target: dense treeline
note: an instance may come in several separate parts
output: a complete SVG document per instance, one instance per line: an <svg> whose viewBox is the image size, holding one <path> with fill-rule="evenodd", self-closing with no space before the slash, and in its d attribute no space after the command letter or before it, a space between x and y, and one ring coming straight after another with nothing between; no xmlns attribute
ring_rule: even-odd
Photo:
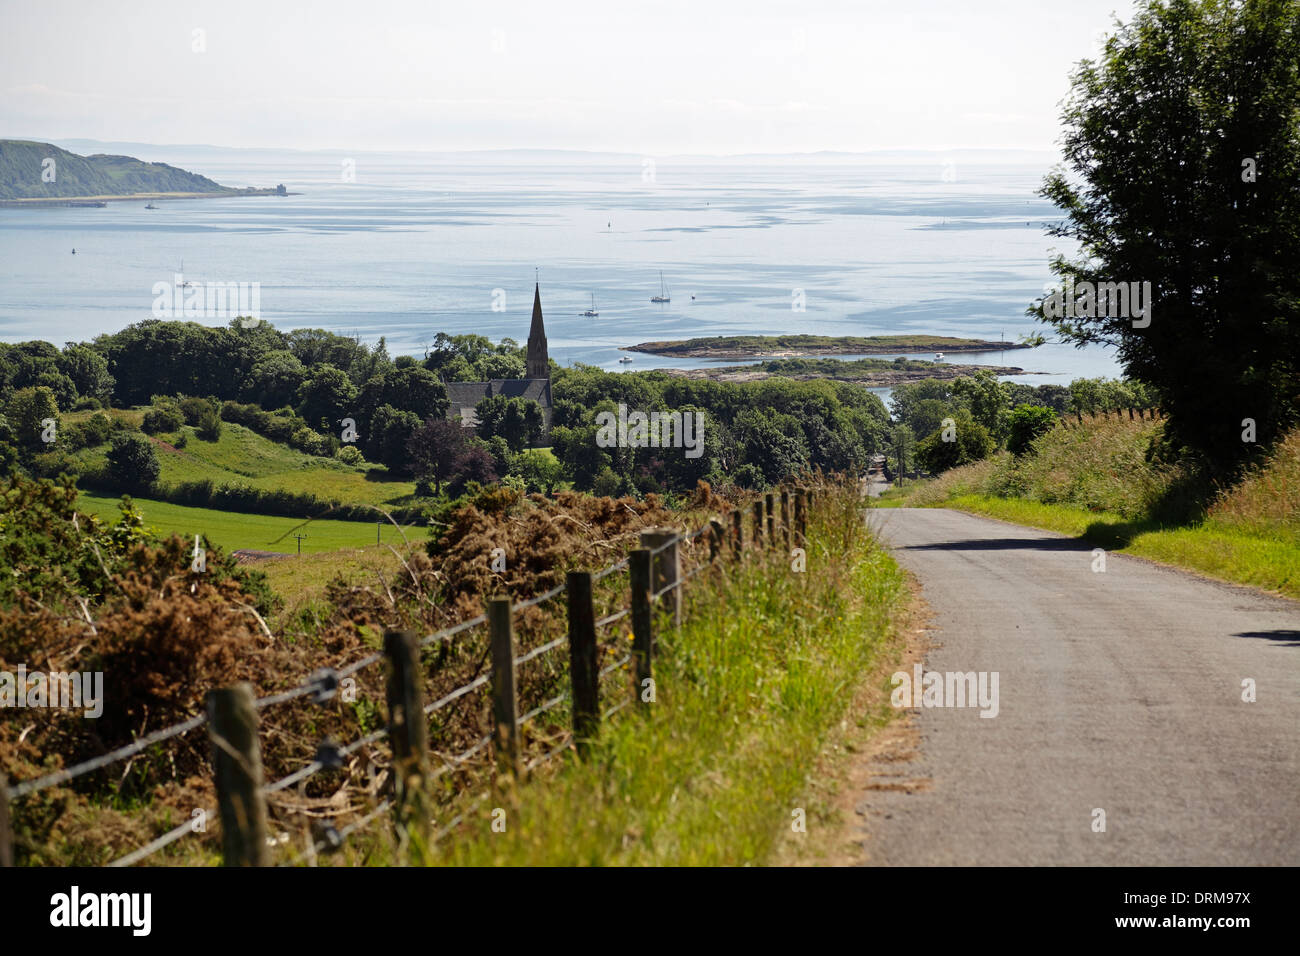
<svg viewBox="0 0 1300 956"><path fill-rule="evenodd" d="M383 338L373 345L322 330L279 331L266 323L209 327L190 322L149 320L62 350L44 341L0 346L0 466L43 476L78 473L87 487L160 497L178 503L267 514L369 516L307 494L197 481L160 484L159 450L220 439L223 423L236 423L291 449L368 471L383 468L371 478L415 478L417 497L458 496L476 484L502 481L521 490L550 492L567 483L579 490L611 495L686 492L702 480L716 486L763 487L808 470L861 472L875 454L900 450L934 471L982 457L998 446L1020 449L1066 410L1151 404L1140 385L1078 381L1071 387L1000 384L990 372L951 381L926 380L894 389L893 420L880 399L862 386L834 378L863 364L823 359L777 360L769 372L833 376L803 380L778 375L756 382L724 382L652 372L612 373L588 366L552 367L552 422L548 435L542 408L535 401L494 395L479 402L474 430L447 419L447 382L521 377L524 353L514 341L439 334L423 358L389 355ZM83 412L104 406L145 408L137 431L118 416ZM664 415L664 432L635 424L639 415ZM63 425L61 414L80 409L79 422ZM89 464L79 449L92 449L97 463Z"/></svg>
<svg viewBox="0 0 1300 956"><path fill-rule="evenodd" d="M698 479L756 489L807 470L848 471L861 468L883 444L889 419L881 399L860 386L827 380L801 381L779 378L741 383L688 379L659 372L613 374L582 365L557 371L553 380L554 408L553 449L575 487L607 495L691 488ZM603 411L617 416L620 403L630 412L672 411L696 415L698 454L688 456L684 447L601 447L598 417Z"/></svg>
<svg viewBox="0 0 1300 956"><path fill-rule="evenodd" d="M889 438L890 455L904 472L912 462L934 474L984 458L1000 447L1021 455L1063 415L1150 408L1158 404L1154 391L1139 381L1078 378L1068 387L1056 385L1033 386L1000 381L990 372L982 370L969 377L952 380L929 379L895 387L891 395L891 409L894 421Z"/></svg>

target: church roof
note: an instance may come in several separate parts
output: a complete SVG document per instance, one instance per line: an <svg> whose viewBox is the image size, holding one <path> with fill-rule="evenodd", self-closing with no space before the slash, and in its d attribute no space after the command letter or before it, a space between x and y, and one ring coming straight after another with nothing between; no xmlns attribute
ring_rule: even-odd
<svg viewBox="0 0 1300 956"><path fill-rule="evenodd" d="M449 417L459 417L464 425L477 425L474 408L481 401L489 396L499 395L509 398L519 398L535 401L545 410L552 406L550 379L497 379L484 382L459 382L447 383L445 387L450 404Z"/></svg>

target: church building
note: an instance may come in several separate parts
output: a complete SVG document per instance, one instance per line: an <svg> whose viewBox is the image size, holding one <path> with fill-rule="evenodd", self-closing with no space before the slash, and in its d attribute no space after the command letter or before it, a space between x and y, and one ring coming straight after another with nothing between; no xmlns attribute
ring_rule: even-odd
<svg viewBox="0 0 1300 956"><path fill-rule="evenodd" d="M454 382L445 384L449 403L448 418L459 419L464 427L475 427L478 423L475 410L478 403L484 399L495 395L533 400L541 407L544 425L543 444L548 443L552 420L552 401L547 344L540 301L540 286L536 285L530 329L527 344L525 379L497 379L484 382Z"/></svg>

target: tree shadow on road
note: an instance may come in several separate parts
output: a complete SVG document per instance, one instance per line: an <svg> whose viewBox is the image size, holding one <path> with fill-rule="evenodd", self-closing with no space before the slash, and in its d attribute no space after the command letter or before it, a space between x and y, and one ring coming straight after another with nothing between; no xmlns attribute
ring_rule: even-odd
<svg viewBox="0 0 1300 956"><path fill-rule="evenodd" d="M1235 633L1234 637L1252 638L1273 641L1288 647L1300 647L1300 630L1292 629L1277 629L1273 630L1244 632Z"/></svg>
<svg viewBox="0 0 1300 956"><path fill-rule="evenodd" d="M1025 549L1056 551L1090 551L1092 545L1075 538L1007 537L1002 538L968 539L956 541L937 542L929 544L904 546L899 550L936 550L969 551L1014 550Z"/></svg>

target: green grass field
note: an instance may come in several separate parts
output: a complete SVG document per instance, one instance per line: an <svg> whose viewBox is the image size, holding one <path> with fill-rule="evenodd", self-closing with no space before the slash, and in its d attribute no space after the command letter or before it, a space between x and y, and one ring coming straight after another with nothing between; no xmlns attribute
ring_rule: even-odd
<svg viewBox="0 0 1300 956"><path fill-rule="evenodd" d="M303 521L299 519L246 514L177 505L146 499L133 499L143 515L146 526L165 534L175 533L187 538L199 534L206 540L226 550L251 549L296 554L298 545L293 533L306 534L301 546L304 554L376 545L378 531L382 542L398 546L402 545L402 537L391 523L385 522L379 527L375 523L331 520ZM108 522L116 522L120 514L118 507L119 498L94 496L83 493L78 497L78 509ZM427 529L408 526L403 529L408 540L425 540Z"/></svg>
<svg viewBox="0 0 1300 956"><path fill-rule="evenodd" d="M184 448L173 447L177 434L152 436L161 469L159 479L164 484L211 479L217 485L225 484L312 494L323 500L335 500L349 504L392 505L405 504L415 491L413 481L390 480L384 468L374 466L354 467L334 459L308 455L268 439L240 425L225 422L218 442L207 442L196 437L194 427L186 426L180 431L188 437ZM75 457L82 465L103 465L109 445L105 444L78 452ZM134 411L115 415L133 421Z"/></svg>

